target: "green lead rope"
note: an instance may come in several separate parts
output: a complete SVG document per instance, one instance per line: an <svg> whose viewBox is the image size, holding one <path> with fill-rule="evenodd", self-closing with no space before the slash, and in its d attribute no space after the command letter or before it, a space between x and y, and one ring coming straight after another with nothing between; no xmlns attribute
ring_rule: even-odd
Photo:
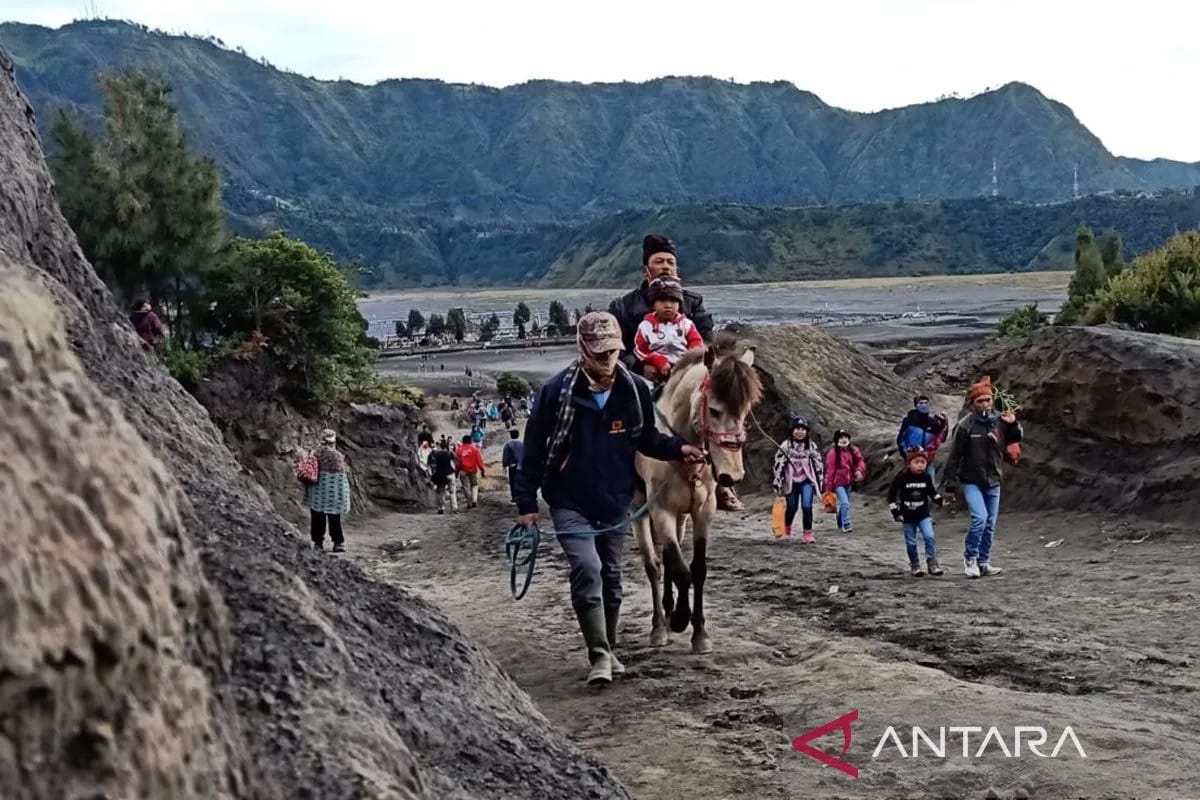
<svg viewBox="0 0 1200 800"><path fill-rule="evenodd" d="M514 599L521 600L527 592L535 570L538 551L541 542L542 532L537 523L527 525L516 524L507 534L505 543L506 555L510 562L510 589ZM619 524L598 530L588 529L557 531L547 534L551 536L596 536L616 532L623 532L630 525L649 511L654 498L652 493L643 505ZM518 574L523 567L525 572L523 581L518 589Z"/></svg>

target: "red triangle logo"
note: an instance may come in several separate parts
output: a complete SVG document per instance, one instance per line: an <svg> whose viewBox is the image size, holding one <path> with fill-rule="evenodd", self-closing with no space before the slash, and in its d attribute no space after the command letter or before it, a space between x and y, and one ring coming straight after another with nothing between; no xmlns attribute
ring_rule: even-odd
<svg viewBox="0 0 1200 800"><path fill-rule="evenodd" d="M856 779L859 773L857 767L813 747L808 743L837 730L842 730L844 739L841 756L845 756L851 743L853 722L857 721L860 712L856 709L819 727L808 731L792 740L792 749L805 754Z"/></svg>

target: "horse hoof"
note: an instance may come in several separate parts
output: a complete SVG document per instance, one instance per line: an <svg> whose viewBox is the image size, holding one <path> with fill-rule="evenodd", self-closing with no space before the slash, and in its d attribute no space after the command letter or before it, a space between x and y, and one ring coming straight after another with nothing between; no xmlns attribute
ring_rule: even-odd
<svg viewBox="0 0 1200 800"><path fill-rule="evenodd" d="M685 608L677 608L670 616L670 631L677 633L682 633L687 629L690 623L690 611Z"/></svg>
<svg viewBox="0 0 1200 800"><path fill-rule="evenodd" d="M710 639L706 636L702 636L700 637L694 637L692 641L692 653L698 655L711 653L713 649Z"/></svg>
<svg viewBox="0 0 1200 800"><path fill-rule="evenodd" d="M665 628L657 628L652 630L650 638L651 647L661 647L665 646L669 643L669 639L667 631Z"/></svg>

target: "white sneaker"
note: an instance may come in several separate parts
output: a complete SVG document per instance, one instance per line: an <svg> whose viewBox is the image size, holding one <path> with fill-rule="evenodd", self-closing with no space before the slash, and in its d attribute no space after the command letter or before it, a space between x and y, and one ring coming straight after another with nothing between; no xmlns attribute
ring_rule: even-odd
<svg viewBox="0 0 1200 800"><path fill-rule="evenodd" d="M983 576L995 576L999 575L1003 572L1002 568L992 566L987 563L982 563L978 565L979 572Z"/></svg>
<svg viewBox="0 0 1200 800"><path fill-rule="evenodd" d="M970 578L977 578L981 577L981 572L975 558L970 558L968 559L964 559L964 574Z"/></svg>

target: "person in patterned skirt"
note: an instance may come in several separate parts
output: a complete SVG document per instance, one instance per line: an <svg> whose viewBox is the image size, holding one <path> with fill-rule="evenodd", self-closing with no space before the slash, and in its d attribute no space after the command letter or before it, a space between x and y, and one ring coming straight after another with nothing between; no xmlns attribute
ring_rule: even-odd
<svg viewBox="0 0 1200 800"><path fill-rule="evenodd" d="M305 501L311 512L310 535L315 548L322 551L327 522L332 543L332 553L344 552L344 537L341 518L350 512L350 491L345 456L336 449L336 433L329 428L321 432L321 446L314 452L320 466L317 483L305 486Z"/></svg>

